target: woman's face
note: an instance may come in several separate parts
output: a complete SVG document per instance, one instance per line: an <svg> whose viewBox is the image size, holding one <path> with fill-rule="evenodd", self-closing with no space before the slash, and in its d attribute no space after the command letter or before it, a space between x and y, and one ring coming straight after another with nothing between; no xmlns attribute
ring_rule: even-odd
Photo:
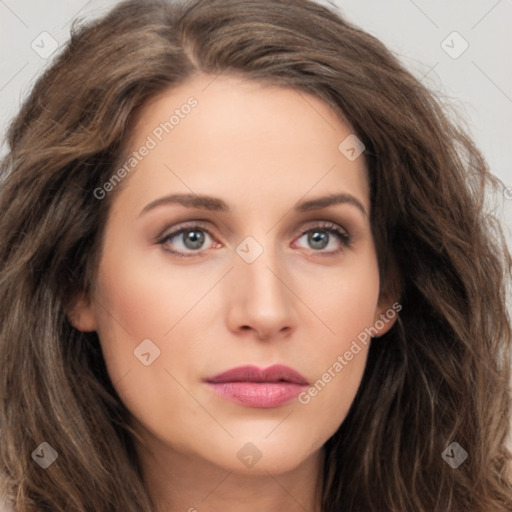
<svg viewBox="0 0 512 512"><path fill-rule="evenodd" d="M278 473L296 467L318 451L344 420L360 385L369 345L368 329L379 336L389 329L394 321L379 319L391 306L379 300L379 279L376 254L369 221L369 191L364 158L348 126L340 122L326 104L312 96L287 88L269 87L231 77L200 76L152 101L143 111L135 130L132 150L137 152L122 185L113 180L105 191L118 187L107 223L95 290L92 300L79 302L71 318L78 329L97 330L112 383L132 415L143 438L169 452L206 461L233 471ZM246 366L254 366L219 377L223 372Z"/></svg>

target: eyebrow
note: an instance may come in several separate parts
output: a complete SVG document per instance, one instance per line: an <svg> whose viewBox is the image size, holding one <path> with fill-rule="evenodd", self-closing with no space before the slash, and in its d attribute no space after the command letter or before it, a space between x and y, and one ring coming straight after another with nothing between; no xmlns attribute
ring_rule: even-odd
<svg viewBox="0 0 512 512"><path fill-rule="evenodd" d="M185 207L217 212L229 212L231 207L222 199L204 195L188 194L171 194L152 201L144 207L139 215L140 216L162 205L179 204ZM342 204L348 204L353 206L360 210L366 217L368 214L364 206L355 196L345 193L339 193L300 202L293 207L296 212L305 212L315 210L323 209L333 205Z"/></svg>

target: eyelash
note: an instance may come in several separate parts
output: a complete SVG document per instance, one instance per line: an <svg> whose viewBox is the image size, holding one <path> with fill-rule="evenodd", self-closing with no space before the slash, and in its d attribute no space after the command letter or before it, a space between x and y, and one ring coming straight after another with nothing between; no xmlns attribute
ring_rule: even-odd
<svg viewBox="0 0 512 512"><path fill-rule="evenodd" d="M341 247L333 251L327 251L310 249L313 252L322 256L333 256L338 254L345 248L349 248L352 242L352 238L346 230L342 229L332 222L322 221L301 232L296 238L300 238L309 233L315 231L323 231L335 236L341 243ZM179 257L192 257L200 254L201 249L187 253L182 252L169 249L165 245L168 241L180 235L189 230L191 231L196 230L206 232L212 239L214 238L208 227L199 221L194 221L187 224L182 225L177 229L170 233L162 236L157 239L157 244L163 245L165 250Z"/></svg>

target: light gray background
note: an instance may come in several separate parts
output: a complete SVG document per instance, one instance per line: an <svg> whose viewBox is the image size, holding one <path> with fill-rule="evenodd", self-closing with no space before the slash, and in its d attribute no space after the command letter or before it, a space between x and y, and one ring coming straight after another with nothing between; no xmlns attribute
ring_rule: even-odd
<svg viewBox="0 0 512 512"><path fill-rule="evenodd" d="M512 0L320 0L320 4L335 5L348 19L382 40L422 82L456 106L472 135L483 152L494 174L503 181L502 191L494 200L505 225L510 243L512 235ZM108 11L119 0L0 0L0 135L2 139L1 154L5 154L6 148L3 139L8 121L17 111L22 100L28 93L36 78L52 58L41 54L51 49L52 39L60 46L67 42L71 21L76 17L98 16ZM458 55L467 44L467 49Z"/></svg>

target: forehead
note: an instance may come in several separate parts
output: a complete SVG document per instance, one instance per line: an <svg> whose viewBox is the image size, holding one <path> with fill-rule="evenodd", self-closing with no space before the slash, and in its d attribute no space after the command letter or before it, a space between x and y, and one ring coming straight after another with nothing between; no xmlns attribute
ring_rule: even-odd
<svg viewBox="0 0 512 512"><path fill-rule="evenodd" d="M149 199L157 193L172 192L177 189L182 192L216 195L235 193L240 200L249 202L270 200L278 195L284 200L287 196L295 202L309 191L321 193L343 187L345 191L362 195L367 207L368 191L364 155L354 160L349 159L343 152L343 142L354 135L351 130L326 103L316 97L291 88L272 86L236 77L200 75L177 87L166 91L151 100L139 113L127 156L146 147L143 158L138 159L127 181L137 188L139 198Z"/></svg>

